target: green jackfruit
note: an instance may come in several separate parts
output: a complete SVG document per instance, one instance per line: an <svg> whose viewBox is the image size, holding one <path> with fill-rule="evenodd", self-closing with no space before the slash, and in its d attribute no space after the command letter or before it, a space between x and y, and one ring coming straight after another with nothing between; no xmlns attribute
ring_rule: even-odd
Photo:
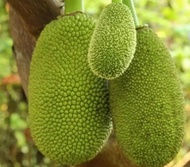
<svg viewBox="0 0 190 167"><path fill-rule="evenodd" d="M112 127L108 101L108 89L105 80L97 77L91 72L87 62L87 55L90 39L94 29L94 23L92 19L86 15L81 13L62 17L48 24L42 32L38 40L33 54L29 79L29 125L34 142L42 153L51 159L59 163L66 164L78 164L86 161L94 157L100 150L102 148L108 137Z"/></svg>
<svg viewBox="0 0 190 167"><path fill-rule="evenodd" d="M116 137L119 143L128 157L137 164L142 167L162 167L173 159L179 150L184 134L184 102L182 90L175 65L167 49L155 33L150 29L145 27L137 29L137 48L133 59L129 67L122 76L110 81L109 89L110 91L110 105Z"/></svg>
<svg viewBox="0 0 190 167"><path fill-rule="evenodd" d="M91 40L88 55L88 61L91 68L95 75L107 79L113 79L121 75L128 67L134 55L136 44L136 33L134 21L130 10L127 6L121 3L112 3L105 7L100 16L99 20L98 20L93 34Z"/></svg>

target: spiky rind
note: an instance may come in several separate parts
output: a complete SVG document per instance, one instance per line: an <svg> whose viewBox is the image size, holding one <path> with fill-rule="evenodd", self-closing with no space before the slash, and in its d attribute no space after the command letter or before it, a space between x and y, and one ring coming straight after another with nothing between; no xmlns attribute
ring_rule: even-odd
<svg viewBox="0 0 190 167"><path fill-rule="evenodd" d="M137 48L132 63L122 76L110 81L109 89L110 91L110 105L116 137L119 143L128 157L141 167L162 167L172 160L178 152L181 145L184 133L184 101L182 89L174 63L167 49L155 33L147 27L137 29Z"/></svg>
<svg viewBox="0 0 190 167"><path fill-rule="evenodd" d="M94 29L94 23L92 19L86 15L81 13L77 13L71 16L65 16L48 24L42 32L38 40L33 54L30 72L29 85L29 125L34 142L42 153L56 162L64 164L78 164L86 161L92 158L100 151L107 139L111 130L111 120L108 103L108 92L105 80L97 77L91 72L87 62L87 54L91 35Z"/></svg>
<svg viewBox="0 0 190 167"><path fill-rule="evenodd" d="M94 74L102 78L109 79L113 79L121 75L128 67L134 55L136 44L136 33L135 26L130 9L125 5L121 3L112 3L104 8L97 23L93 34L91 40L88 55L88 60L90 67Z"/></svg>

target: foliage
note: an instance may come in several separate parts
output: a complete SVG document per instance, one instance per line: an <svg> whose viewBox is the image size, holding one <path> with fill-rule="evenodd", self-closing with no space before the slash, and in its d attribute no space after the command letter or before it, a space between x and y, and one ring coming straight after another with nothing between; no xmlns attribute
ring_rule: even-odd
<svg viewBox="0 0 190 167"><path fill-rule="evenodd" d="M13 60L11 52L11 49L12 41L9 36L8 31L8 23L7 25L8 20L8 16L9 15L5 14L5 9L3 5L4 5L2 0L0 2L0 16L1 14L0 21L0 39L1 43L0 48L0 78L4 77L9 74L10 74L13 66Z"/></svg>
<svg viewBox="0 0 190 167"><path fill-rule="evenodd" d="M20 167L24 166L43 167L60 166L54 164L48 159L42 156L40 152L35 147L29 134L29 131L27 125L27 101L18 79L14 58L11 51L12 41L8 32L8 16L6 12L6 8L2 0L0 0L0 74L0 146L0 166L7 167ZM139 17L140 24L148 23L163 40L166 44L171 52L179 72L181 80L183 84L184 94L186 99L186 103L185 107L187 114L186 134L184 140L183 145L178 155L175 160L175 162L179 161L190 149L190 135L188 132L190 128L190 27L189 23L190 13L190 0L162 0L158 1L150 0L136 0L135 2L137 14ZM104 0L103 2L100 0L92 1L88 0L85 5L86 12L96 18L105 5L109 4L110 0Z"/></svg>

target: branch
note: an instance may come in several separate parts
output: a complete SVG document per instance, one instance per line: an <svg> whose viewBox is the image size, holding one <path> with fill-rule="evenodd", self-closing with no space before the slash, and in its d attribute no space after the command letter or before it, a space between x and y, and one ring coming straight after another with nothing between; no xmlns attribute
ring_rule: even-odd
<svg viewBox="0 0 190 167"><path fill-rule="evenodd" d="M190 164L190 150L178 163L173 166L174 167L188 167Z"/></svg>
<svg viewBox="0 0 190 167"><path fill-rule="evenodd" d="M10 31L11 36L13 40L14 45L13 49L13 53L15 57L19 74L21 78L21 82L25 93L27 97L28 78L29 74L30 63L33 51L36 41L41 31L47 23L56 18L59 12L59 9L52 4L52 1L48 0L14 0L7 0L10 5L9 17Z"/></svg>
<svg viewBox="0 0 190 167"><path fill-rule="evenodd" d="M125 157L122 151L115 138L114 134L112 134L109 139L108 143L107 144L99 154L93 159L88 162L85 163L80 165L74 167L137 167L128 160L126 156Z"/></svg>
<svg viewBox="0 0 190 167"><path fill-rule="evenodd" d="M55 6L51 0L7 0L8 2L20 16L21 16L25 23L27 28L32 35L38 36L45 25L55 18L59 15L59 8Z"/></svg>

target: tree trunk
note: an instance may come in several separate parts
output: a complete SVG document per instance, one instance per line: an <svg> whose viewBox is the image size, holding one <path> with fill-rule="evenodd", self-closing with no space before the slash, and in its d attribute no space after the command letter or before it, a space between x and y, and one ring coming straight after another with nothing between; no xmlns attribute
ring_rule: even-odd
<svg viewBox="0 0 190 167"><path fill-rule="evenodd" d="M25 93L27 97L27 91L29 71L32 54L36 41L41 31L47 23L56 18L59 14L59 8L54 5L51 0L7 0L10 6L9 12L10 20L10 31L12 39L14 44L13 48L13 52L17 64L18 72L20 76L22 85ZM123 154L115 139L114 135L111 136L107 144L101 152L93 159L83 164L76 166L77 167L136 167L130 163L130 162Z"/></svg>

